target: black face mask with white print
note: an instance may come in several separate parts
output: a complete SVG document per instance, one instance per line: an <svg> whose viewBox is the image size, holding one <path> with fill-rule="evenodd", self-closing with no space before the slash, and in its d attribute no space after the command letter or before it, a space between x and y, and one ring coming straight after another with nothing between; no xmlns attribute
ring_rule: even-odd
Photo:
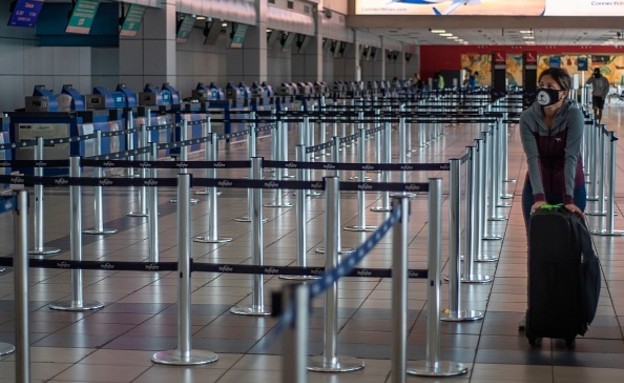
<svg viewBox="0 0 624 383"><path fill-rule="evenodd" d="M537 101L539 105L544 106L548 106L552 105L556 103L560 100L559 95L560 90L551 89L545 88L539 88L537 94Z"/></svg>

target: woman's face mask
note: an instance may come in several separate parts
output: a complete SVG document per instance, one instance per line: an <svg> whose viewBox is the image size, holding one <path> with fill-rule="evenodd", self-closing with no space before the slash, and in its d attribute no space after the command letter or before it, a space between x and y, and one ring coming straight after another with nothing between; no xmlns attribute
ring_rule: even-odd
<svg viewBox="0 0 624 383"><path fill-rule="evenodd" d="M542 106L549 106L557 103L560 99L559 95L562 90L558 90L547 88L539 88L537 94L537 102Z"/></svg>

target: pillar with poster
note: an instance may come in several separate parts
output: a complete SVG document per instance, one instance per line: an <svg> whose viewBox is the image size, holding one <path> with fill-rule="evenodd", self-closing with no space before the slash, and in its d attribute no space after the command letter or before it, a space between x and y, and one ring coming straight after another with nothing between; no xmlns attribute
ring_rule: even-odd
<svg viewBox="0 0 624 383"><path fill-rule="evenodd" d="M523 61L523 91L524 89L523 104L524 108L530 106L534 100L535 94L537 87L537 53L532 51L524 52Z"/></svg>
<svg viewBox="0 0 624 383"><path fill-rule="evenodd" d="M492 73L492 101L504 96L507 90L506 83L506 53L502 51L492 52L492 66L493 64Z"/></svg>

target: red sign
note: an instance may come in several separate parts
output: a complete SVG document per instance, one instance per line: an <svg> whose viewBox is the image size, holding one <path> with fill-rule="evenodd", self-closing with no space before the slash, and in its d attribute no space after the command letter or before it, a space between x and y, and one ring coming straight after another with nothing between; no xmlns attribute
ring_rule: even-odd
<svg viewBox="0 0 624 383"><path fill-rule="evenodd" d="M493 59L494 63L506 63L506 53L504 52L494 52L493 55Z"/></svg>
<svg viewBox="0 0 624 383"><path fill-rule="evenodd" d="M524 57L524 62L530 64L536 64L537 62L537 53L535 52L525 52Z"/></svg>

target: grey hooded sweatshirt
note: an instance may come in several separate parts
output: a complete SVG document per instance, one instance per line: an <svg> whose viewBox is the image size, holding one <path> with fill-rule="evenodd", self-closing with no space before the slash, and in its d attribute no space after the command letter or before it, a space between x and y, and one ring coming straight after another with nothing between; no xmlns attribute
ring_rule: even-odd
<svg viewBox="0 0 624 383"><path fill-rule="evenodd" d="M543 121L543 107L535 102L520 115L520 133L523 146L527 159L528 169L527 176L531 184L535 201L546 201L546 194L561 194L565 204L573 203L574 188L584 182L581 153L581 146L584 124L584 117L576 102L572 100L565 100L562 106L556 113L553 119L552 128L549 129Z"/></svg>

